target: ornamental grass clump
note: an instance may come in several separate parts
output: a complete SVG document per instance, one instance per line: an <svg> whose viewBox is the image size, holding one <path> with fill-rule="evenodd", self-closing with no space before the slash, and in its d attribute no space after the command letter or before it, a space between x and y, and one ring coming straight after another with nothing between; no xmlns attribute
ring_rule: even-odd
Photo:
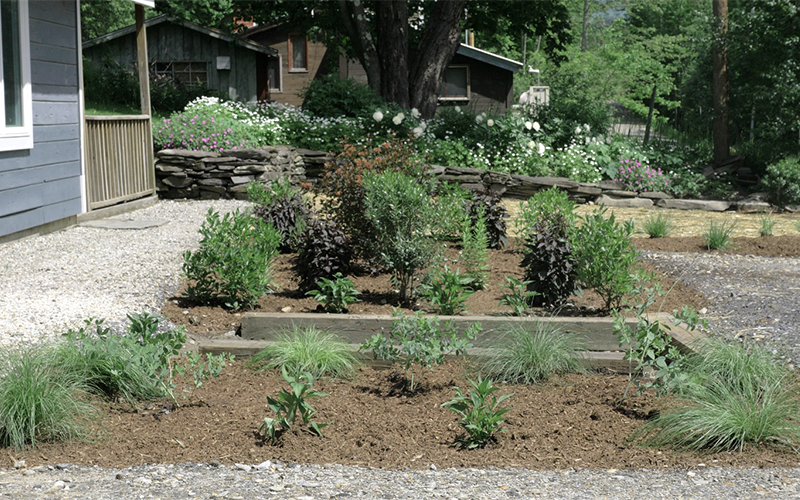
<svg viewBox="0 0 800 500"><path fill-rule="evenodd" d="M772 218L772 212L767 213L760 213L758 217L760 225L759 232L760 236L764 237L773 235L774 226L776 225L777 221Z"/></svg>
<svg viewBox="0 0 800 500"><path fill-rule="evenodd" d="M670 182L670 178L662 173L661 168L653 169L640 161L635 159L629 159L622 157L620 166L616 176L613 180L623 184L625 190L632 191L637 193L652 192L663 192L668 190Z"/></svg>
<svg viewBox="0 0 800 500"><path fill-rule="evenodd" d="M646 445L684 450L715 452L742 450L745 445L771 445L796 449L800 444L800 384L796 375L769 350L758 345L743 347L739 344L721 340L710 340L697 347L695 354L687 359L684 366L685 382L679 386L674 407L663 412L640 428L633 438Z"/></svg>
<svg viewBox="0 0 800 500"><path fill-rule="evenodd" d="M723 221L718 224L715 220L710 221L708 229L701 235L709 250L727 250L731 248L732 244L732 235L737 223L736 221Z"/></svg>
<svg viewBox="0 0 800 500"><path fill-rule="evenodd" d="M576 335L562 330L550 324L539 321L532 321L509 326L493 346L492 353L482 368L482 373L499 380L511 383L534 384L547 380L553 374L583 372L581 361L583 357L582 340Z"/></svg>
<svg viewBox="0 0 800 500"><path fill-rule="evenodd" d="M663 213L659 213L655 215L649 215L642 224L643 231L651 238L666 238L674 228L674 224L669 216L668 216Z"/></svg>
<svg viewBox="0 0 800 500"><path fill-rule="evenodd" d="M292 374L309 373L313 379L319 379L323 377L346 378L351 378L359 362L348 348L347 344L335 335L312 326L304 328L295 327L291 331L281 334L275 342L255 354L247 364L259 371L269 370L282 367Z"/></svg>

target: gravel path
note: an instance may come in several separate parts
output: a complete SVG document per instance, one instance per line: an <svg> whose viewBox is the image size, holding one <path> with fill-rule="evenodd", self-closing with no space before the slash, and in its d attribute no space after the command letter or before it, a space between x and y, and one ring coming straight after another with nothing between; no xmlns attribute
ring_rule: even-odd
<svg viewBox="0 0 800 500"><path fill-rule="evenodd" d="M0 470L0 496L19 499L38 498L208 498L235 499L239 498L312 499L357 497L368 498L553 498L576 499L615 498L800 498L800 469L749 468L725 469L700 464L692 470L598 470L531 471L515 469L461 469L414 471L390 471L334 465L326 466L268 464L227 467L216 464L146 465L120 470L67 465ZM113 324L124 324L126 313L140 310L158 311L165 297L179 286L182 251L196 248L199 238L197 232L208 209L227 211L247 206L247 202L229 201L160 202L153 206L114 219L167 220L163 226L139 230L116 230L74 227L48 235L0 245L0 345L23 345L52 338L89 316L103 317ZM731 256L647 253L645 257L658 268L673 273L708 296L713 329L721 333L781 344L797 363L800 359L800 330L798 294L800 287L800 259L773 259Z"/></svg>

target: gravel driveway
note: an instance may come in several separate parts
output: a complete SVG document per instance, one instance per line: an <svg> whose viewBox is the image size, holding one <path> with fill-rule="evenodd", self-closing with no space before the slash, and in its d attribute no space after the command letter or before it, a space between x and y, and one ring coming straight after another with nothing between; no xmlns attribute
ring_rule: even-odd
<svg viewBox="0 0 800 500"><path fill-rule="evenodd" d="M800 498L800 469L723 469L700 463L692 470L637 470L613 471L571 470L539 472L515 469L465 469L414 471L390 471L343 466L319 466L268 464L226 467L215 464L146 465L122 470L66 465L0 470L0 495L12 498L240 498L311 499L355 497L368 498L553 498L576 499L615 498ZM182 251L196 248L199 238L197 231L210 207L224 212L248 205L238 201L162 201L151 207L113 218L167 221L158 227L138 230L117 230L77 227L42 236L0 245L0 345L24 345L52 338L89 316L108 318L109 323L122 324L128 311L158 311L165 297L179 286ZM731 256L647 253L645 258L659 268L676 275L708 296L712 329L729 336L737 336L781 346L796 362L800 361L800 322L798 318L800 279L800 259L777 259Z"/></svg>

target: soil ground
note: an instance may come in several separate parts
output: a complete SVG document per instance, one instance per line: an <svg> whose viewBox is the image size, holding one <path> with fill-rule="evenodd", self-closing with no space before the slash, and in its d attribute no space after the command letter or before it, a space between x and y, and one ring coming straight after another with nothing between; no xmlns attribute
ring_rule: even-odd
<svg viewBox="0 0 800 500"><path fill-rule="evenodd" d="M361 368L353 380L321 380L314 387L330 395L309 400L318 413L313 420L319 423L330 422L321 438L299 427L285 432L275 446L257 434L264 417L275 415L266 407L266 395L275 397L281 388L288 387L277 372L254 373L238 362L224 370L220 378L207 383L197 394L196 404L176 408L167 402L153 402L137 410L124 403L104 404L102 418L103 429L95 443L47 443L26 452L5 451L30 465L69 463L121 467L149 463L219 462L257 464L269 459L292 463L336 463L395 469L438 467L523 467L531 469L594 468L604 469L715 466L743 466L800 467L800 456L790 451L749 447L741 452L706 454L682 453L645 448L628 443L628 439L661 402L651 394L632 396L618 406L628 379L617 374L561 375L539 386L502 385L498 394L514 393L504 404L513 408L505 415L507 432L497 433L497 441L483 449L459 450L451 445L464 435L455 414L439 406L454 397L454 386L467 389L466 375L475 376L463 361L453 361L426 373L416 394L405 393L401 373L394 369Z"/></svg>

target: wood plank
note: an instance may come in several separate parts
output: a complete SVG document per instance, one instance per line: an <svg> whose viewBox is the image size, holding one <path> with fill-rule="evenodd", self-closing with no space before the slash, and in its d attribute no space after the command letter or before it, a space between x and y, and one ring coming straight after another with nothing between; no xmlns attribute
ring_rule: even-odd
<svg viewBox="0 0 800 500"><path fill-rule="evenodd" d="M278 335L295 327L305 328L312 325L343 337L346 342L359 344L378 333L387 334L394 319L390 316L340 315L305 313L247 313L242 317L242 338L253 340L273 340ZM584 339L586 349L593 351L611 351L620 350L619 342L613 334L613 321L609 318L532 318L476 316L441 316L440 321L444 322L452 319L460 332L475 322L481 323L483 330L478 336L474 343L478 347L486 347L497 341L498 334L510 326L532 326L533 321L537 321L558 327L564 331L577 334ZM629 319L628 324L632 327L636 327L636 319Z"/></svg>

